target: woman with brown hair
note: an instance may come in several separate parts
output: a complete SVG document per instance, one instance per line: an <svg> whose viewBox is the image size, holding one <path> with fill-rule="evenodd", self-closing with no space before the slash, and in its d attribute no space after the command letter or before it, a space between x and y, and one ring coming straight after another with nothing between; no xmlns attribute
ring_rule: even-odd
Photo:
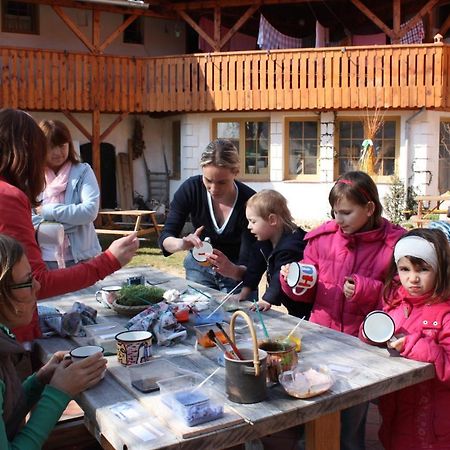
<svg viewBox="0 0 450 450"><path fill-rule="evenodd" d="M95 175L88 163L81 163L75 150L69 130L63 122L56 120L44 120L39 125L47 139L47 148L45 174L46 186L41 196L42 204L36 207L32 216L33 224L38 230L37 235L43 258L49 269L55 269L59 267L69 267L81 261L88 260L102 252L93 223L98 214L100 197L100 192ZM41 226L48 225L43 221L64 225L64 236L60 246L55 242L46 242L39 239Z"/></svg>
<svg viewBox="0 0 450 450"><path fill-rule="evenodd" d="M70 268L49 271L42 258L41 252L35 238L35 232L31 218L31 207L40 206L38 198L44 188L47 145L45 135L31 116L24 111L12 109L2 109L0 113L0 233L16 238L23 246L35 277L41 285L38 295L40 299L78 290L89 286L117 270L129 262L138 247L138 241L135 234L114 241L106 251L86 262L80 263ZM36 313L30 325L14 330L19 341L31 340L40 335Z"/></svg>

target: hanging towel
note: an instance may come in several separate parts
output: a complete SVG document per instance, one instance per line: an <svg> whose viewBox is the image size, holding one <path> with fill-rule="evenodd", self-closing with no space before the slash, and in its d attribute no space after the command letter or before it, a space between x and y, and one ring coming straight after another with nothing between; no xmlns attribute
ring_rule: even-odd
<svg viewBox="0 0 450 450"><path fill-rule="evenodd" d="M329 29L323 26L316 19L316 35L315 46L316 48L325 47L329 41Z"/></svg>
<svg viewBox="0 0 450 450"><path fill-rule="evenodd" d="M260 23L257 43L260 48L266 50L275 49L298 48L302 47L302 39L292 37L285 35L281 33L277 30L266 20L261 13L260 19Z"/></svg>
<svg viewBox="0 0 450 450"><path fill-rule="evenodd" d="M425 36L423 21L420 19L415 26L400 39L399 44L421 44ZM408 25L409 21L408 21L401 25L401 29Z"/></svg>

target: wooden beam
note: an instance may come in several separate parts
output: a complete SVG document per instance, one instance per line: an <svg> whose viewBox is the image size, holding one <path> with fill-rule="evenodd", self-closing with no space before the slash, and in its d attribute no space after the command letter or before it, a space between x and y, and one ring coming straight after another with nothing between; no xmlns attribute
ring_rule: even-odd
<svg viewBox="0 0 450 450"><path fill-rule="evenodd" d="M128 112L124 112L120 114L111 124L100 136L100 142L104 141L106 138L114 129L121 121L127 117L129 113Z"/></svg>
<svg viewBox="0 0 450 450"><path fill-rule="evenodd" d="M220 7L216 6L214 9L214 40L215 44L213 48L215 52L219 52L221 49L220 43L221 39L221 11Z"/></svg>
<svg viewBox="0 0 450 450"><path fill-rule="evenodd" d="M106 47L108 47L126 28L139 17L139 16L135 14L127 17L127 19L99 46L99 51L102 53Z"/></svg>
<svg viewBox="0 0 450 450"><path fill-rule="evenodd" d="M68 27L82 42L90 51L91 53L95 53L96 51L95 47L91 43L89 40L73 21L70 17L66 15L64 11L58 6L52 6L52 8Z"/></svg>
<svg viewBox="0 0 450 450"><path fill-rule="evenodd" d="M399 35L400 31L401 21L401 0L393 0L393 30L395 35Z"/></svg>
<svg viewBox="0 0 450 450"><path fill-rule="evenodd" d="M96 55L97 54L99 53L100 39L100 16L101 12L97 10L93 10L92 13L92 41L95 51Z"/></svg>
<svg viewBox="0 0 450 450"><path fill-rule="evenodd" d="M167 19L176 19L177 15L173 11L166 9L161 12L148 9L139 9L131 7L107 5L99 3L93 3L79 2L75 0L26 0L26 3L35 4L40 4L52 6L68 7L70 8L86 10L96 10L106 12L121 14L135 14L139 16L143 16Z"/></svg>
<svg viewBox="0 0 450 450"><path fill-rule="evenodd" d="M392 39L395 39L396 37L392 30L368 8L359 0L351 0L352 3L376 25L383 31Z"/></svg>
<svg viewBox="0 0 450 450"><path fill-rule="evenodd" d="M92 113L92 160L93 170L96 176L99 186L101 186L101 168L100 145L100 111L96 108Z"/></svg>
<svg viewBox="0 0 450 450"><path fill-rule="evenodd" d="M213 39L211 39L207 33L203 30L200 27L187 13L181 10L178 13L182 19L188 23L203 39L205 39L208 44L214 49L216 45Z"/></svg>
<svg viewBox="0 0 450 450"><path fill-rule="evenodd" d="M438 32L440 34L443 36L446 34L450 27L450 15L449 15L442 26Z"/></svg>
<svg viewBox="0 0 450 450"><path fill-rule="evenodd" d="M240 7L253 5L256 1L246 0L207 0L203 1L198 1L174 3L165 5L166 8L170 10L181 11L185 11L203 9L213 9L219 4L220 8ZM261 5L275 5L290 4L313 3L323 3L324 0L261 0Z"/></svg>
<svg viewBox="0 0 450 450"><path fill-rule="evenodd" d="M222 48L228 41L243 25L259 8L260 6L259 4L255 4L248 9L239 19L232 28L229 29L229 30L220 42L219 47Z"/></svg>
<svg viewBox="0 0 450 450"><path fill-rule="evenodd" d="M67 110L63 110L62 112L85 137L90 141L92 141L92 136L76 118Z"/></svg>

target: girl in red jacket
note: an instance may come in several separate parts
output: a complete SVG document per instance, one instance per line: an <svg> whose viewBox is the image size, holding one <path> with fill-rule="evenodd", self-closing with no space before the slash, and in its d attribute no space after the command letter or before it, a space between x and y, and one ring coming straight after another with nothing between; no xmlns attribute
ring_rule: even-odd
<svg viewBox="0 0 450 450"><path fill-rule="evenodd" d="M318 276L316 285L301 295L295 294L285 281L289 265L283 266L281 273L282 290L296 301L313 303L310 321L358 337L359 328L365 316L374 309L378 309L385 278L395 243L405 230L381 217L382 209L376 185L369 175L363 172L353 171L340 176L331 190L329 198L333 220L327 222L305 235L307 242L302 262L316 266ZM341 450L364 450L366 416L368 404L364 403L345 410L341 413Z"/></svg>
<svg viewBox="0 0 450 450"><path fill-rule="evenodd" d="M435 367L435 378L379 398L379 409L383 420L379 433L381 442L386 450L450 450L450 246L440 229L416 229L410 231L399 240L395 247L394 256L388 276L384 293L385 309L395 322L395 333L399 338L388 345L400 352L400 356L419 361L433 363Z"/></svg>

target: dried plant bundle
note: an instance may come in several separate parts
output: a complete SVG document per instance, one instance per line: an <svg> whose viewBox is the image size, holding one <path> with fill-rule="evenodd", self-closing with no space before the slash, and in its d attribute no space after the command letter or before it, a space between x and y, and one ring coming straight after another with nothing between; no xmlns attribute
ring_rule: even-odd
<svg viewBox="0 0 450 450"><path fill-rule="evenodd" d="M374 140L377 133L384 123L384 111L381 111L377 106L372 114L370 116L368 111L366 111L365 128L367 131L367 137L363 142L359 162L359 169L373 176L375 172L375 167L377 162L374 151Z"/></svg>

